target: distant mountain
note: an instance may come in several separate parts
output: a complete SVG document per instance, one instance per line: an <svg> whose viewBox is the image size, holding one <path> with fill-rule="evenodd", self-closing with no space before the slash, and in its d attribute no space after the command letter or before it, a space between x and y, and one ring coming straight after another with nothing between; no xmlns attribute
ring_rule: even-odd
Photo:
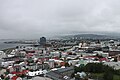
<svg viewBox="0 0 120 80"><path fill-rule="evenodd" d="M61 38L68 39L116 39L116 37L107 35L103 35L95 34L79 34L75 35L68 35Z"/></svg>

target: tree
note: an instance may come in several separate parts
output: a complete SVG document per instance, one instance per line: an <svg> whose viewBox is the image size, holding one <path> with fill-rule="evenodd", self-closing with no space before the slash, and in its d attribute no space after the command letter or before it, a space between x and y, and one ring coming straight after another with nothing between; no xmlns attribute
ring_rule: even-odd
<svg viewBox="0 0 120 80"><path fill-rule="evenodd" d="M84 68L85 73L86 72L99 73L103 72L103 67L102 69L103 65L100 63L88 63Z"/></svg>
<svg viewBox="0 0 120 80"><path fill-rule="evenodd" d="M75 75L75 80L80 80L80 75L78 74Z"/></svg>
<svg viewBox="0 0 120 80"><path fill-rule="evenodd" d="M106 80L113 80L113 73L110 71L106 71L103 76L103 79Z"/></svg>

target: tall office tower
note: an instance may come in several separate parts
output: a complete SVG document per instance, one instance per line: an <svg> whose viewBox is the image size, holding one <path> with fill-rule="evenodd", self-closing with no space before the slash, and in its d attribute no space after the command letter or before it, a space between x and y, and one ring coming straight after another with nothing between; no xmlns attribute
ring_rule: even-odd
<svg viewBox="0 0 120 80"><path fill-rule="evenodd" d="M40 40L40 45L43 46L46 44L46 38L45 37L41 37Z"/></svg>

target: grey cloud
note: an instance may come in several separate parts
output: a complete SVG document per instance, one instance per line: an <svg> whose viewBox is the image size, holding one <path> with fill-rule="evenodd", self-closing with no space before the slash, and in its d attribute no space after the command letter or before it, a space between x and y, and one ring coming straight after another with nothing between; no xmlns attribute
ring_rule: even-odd
<svg viewBox="0 0 120 80"><path fill-rule="evenodd" d="M105 32L119 32L120 28L120 4L119 6L120 1L118 0L0 0L0 37L3 38L39 38L39 36L59 34L64 33L68 33L73 31L82 32L98 32L96 31L100 32L104 31ZM5 36L5 37L3 36L4 34Z"/></svg>

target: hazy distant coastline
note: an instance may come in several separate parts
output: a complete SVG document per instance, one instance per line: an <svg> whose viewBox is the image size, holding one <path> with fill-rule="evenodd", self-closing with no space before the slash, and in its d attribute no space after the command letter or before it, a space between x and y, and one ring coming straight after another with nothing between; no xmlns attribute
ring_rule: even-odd
<svg viewBox="0 0 120 80"><path fill-rule="evenodd" d="M13 48L19 45L29 45L27 44L22 44L18 43L14 44L7 44L3 42L7 42L7 40L3 41L4 40L0 40L0 50L3 50L9 48ZM9 40L8 39L8 41L9 41Z"/></svg>

